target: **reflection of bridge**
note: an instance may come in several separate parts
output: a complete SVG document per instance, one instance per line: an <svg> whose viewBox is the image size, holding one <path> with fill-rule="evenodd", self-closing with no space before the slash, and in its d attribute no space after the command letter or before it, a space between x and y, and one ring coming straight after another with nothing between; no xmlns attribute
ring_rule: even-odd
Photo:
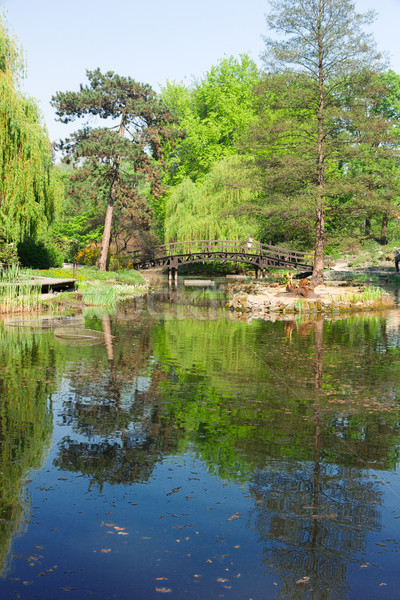
<svg viewBox="0 0 400 600"><path fill-rule="evenodd" d="M257 275L259 270L263 272L272 267L285 268L306 271L312 271L313 265L313 254L294 251L267 244L252 242L250 248L248 242L227 240L205 240L199 241L176 242L151 248L144 251L137 251L133 254L132 263L135 268L144 269L155 267L163 267L168 269L170 273L175 274L180 266L198 262L211 261L222 263L232 262L250 265L254 267Z"/></svg>

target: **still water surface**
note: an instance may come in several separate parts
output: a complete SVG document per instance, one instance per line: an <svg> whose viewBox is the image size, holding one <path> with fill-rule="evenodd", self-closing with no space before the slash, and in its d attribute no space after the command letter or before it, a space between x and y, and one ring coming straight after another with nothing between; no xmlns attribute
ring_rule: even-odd
<svg viewBox="0 0 400 600"><path fill-rule="evenodd" d="M398 312L330 320L242 321L218 307L215 297L192 291L188 302L160 294L121 309L114 315L93 314L86 317L86 327L106 334L97 345L54 336L54 330L0 325L0 598L45 599L153 600L164 596L175 599L288 600L396 599L400 597L399 543L400 539L400 337Z"/></svg>

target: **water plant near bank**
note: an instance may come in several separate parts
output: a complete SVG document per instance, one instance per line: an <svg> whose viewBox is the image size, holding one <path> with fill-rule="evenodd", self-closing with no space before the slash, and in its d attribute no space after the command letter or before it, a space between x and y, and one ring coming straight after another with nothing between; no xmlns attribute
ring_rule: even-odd
<svg viewBox="0 0 400 600"><path fill-rule="evenodd" d="M22 271L18 265L14 264L0 270L0 313L7 313L29 311L35 311L39 309L41 305L41 285L38 279L30 276L26 273Z"/></svg>

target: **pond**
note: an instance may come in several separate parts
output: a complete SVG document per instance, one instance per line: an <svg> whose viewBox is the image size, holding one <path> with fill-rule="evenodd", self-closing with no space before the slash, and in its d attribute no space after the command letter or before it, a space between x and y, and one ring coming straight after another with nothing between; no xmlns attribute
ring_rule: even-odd
<svg viewBox="0 0 400 600"><path fill-rule="evenodd" d="M166 598L253 600L280 599L348 600L397 599L400 586L399 552L400 530L400 319L398 311L326 320L295 319L247 322L223 309L217 285L209 292L197 287L159 292L121 307L114 315L92 313L70 328L74 335L56 334L60 324L0 323L0 597L44 600L85 598L147 600ZM75 334L84 328L99 332L86 337Z"/></svg>

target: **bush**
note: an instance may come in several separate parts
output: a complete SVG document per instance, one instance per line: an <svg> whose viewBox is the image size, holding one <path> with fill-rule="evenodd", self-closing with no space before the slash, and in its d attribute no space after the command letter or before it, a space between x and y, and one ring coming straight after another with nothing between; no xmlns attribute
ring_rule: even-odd
<svg viewBox="0 0 400 600"><path fill-rule="evenodd" d="M31 238L28 238L18 244L17 249L19 258L22 266L38 269L47 269L51 267L61 267L64 261L64 257L61 251L54 244L46 244L42 241L35 240Z"/></svg>
<svg viewBox="0 0 400 600"><path fill-rule="evenodd" d="M65 258L66 262L75 262L75 257L80 251L83 245L80 241L74 238L69 239L65 238L60 238L55 241L57 247L61 251Z"/></svg>
<svg viewBox="0 0 400 600"><path fill-rule="evenodd" d="M126 254L119 254L109 253L109 264L108 268L112 271L117 271L130 268L132 257Z"/></svg>
<svg viewBox="0 0 400 600"><path fill-rule="evenodd" d="M94 244L90 244L79 251L75 258L75 262L85 265L90 266L95 266L98 260L100 253L100 248Z"/></svg>
<svg viewBox="0 0 400 600"><path fill-rule="evenodd" d="M0 242L0 263L11 264L18 264L19 261L17 251L17 247L12 243Z"/></svg>

